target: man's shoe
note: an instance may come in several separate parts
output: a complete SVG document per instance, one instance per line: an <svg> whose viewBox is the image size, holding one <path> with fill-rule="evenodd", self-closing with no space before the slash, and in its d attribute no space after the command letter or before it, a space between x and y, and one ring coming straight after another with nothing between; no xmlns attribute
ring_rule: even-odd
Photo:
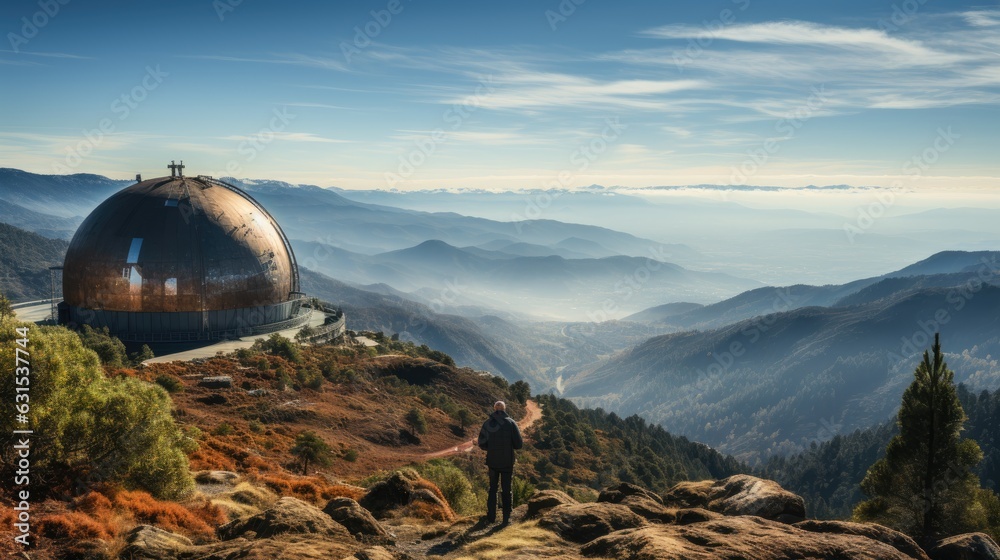
<svg viewBox="0 0 1000 560"><path fill-rule="evenodd" d="M509 525L510 523L510 519L505 517L501 523L502 524L500 525L504 527Z"/></svg>

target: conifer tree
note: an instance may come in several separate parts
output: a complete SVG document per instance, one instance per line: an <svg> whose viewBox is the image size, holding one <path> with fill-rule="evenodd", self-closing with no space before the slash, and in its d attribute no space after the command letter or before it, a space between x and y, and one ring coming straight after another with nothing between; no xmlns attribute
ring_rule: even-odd
<svg viewBox="0 0 1000 560"><path fill-rule="evenodd" d="M303 475L308 474L308 468L311 463L321 466L326 466L330 464L330 447L315 433L311 431L304 431L296 437L295 445L291 448L290 452L300 460Z"/></svg>
<svg viewBox="0 0 1000 560"><path fill-rule="evenodd" d="M970 511L981 492L978 477L972 470L982 459L982 452L975 441L961 438L960 433L966 420L953 380L954 373L946 366L937 334L931 353L926 351L914 374L914 380L904 392L898 416L899 433L888 444L885 456L871 467L861 485L863 491L871 498L855 508L855 517L863 521L875 521L900 530L920 539L933 539L969 529Z"/></svg>

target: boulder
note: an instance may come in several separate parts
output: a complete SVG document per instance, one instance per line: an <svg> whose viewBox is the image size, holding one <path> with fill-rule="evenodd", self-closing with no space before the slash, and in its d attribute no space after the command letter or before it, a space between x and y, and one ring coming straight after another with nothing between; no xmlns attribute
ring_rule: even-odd
<svg viewBox="0 0 1000 560"><path fill-rule="evenodd" d="M664 502L669 506L688 508L694 507L703 508L730 516L751 515L790 523L804 520L805 515L804 500L799 496L785 490L775 482L746 475L735 475L719 481L681 482L670 489L664 497Z"/></svg>
<svg viewBox="0 0 1000 560"><path fill-rule="evenodd" d="M653 525L611 533L595 539L581 548L583 556L635 560L715 560L721 558L739 558L743 560L774 560L796 558L805 558L851 560L913 560L910 556L885 543L857 535L809 532L784 523L751 516L729 517L687 525Z"/></svg>
<svg viewBox="0 0 1000 560"><path fill-rule="evenodd" d="M203 387L215 389L227 388L227 389L232 387L232 380L231 376L206 376L199 381L198 385Z"/></svg>
<svg viewBox="0 0 1000 560"><path fill-rule="evenodd" d="M251 540L240 538L229 541L218 542L196 547L179 560L326 560L333 558L342 558L351 554L356 550L356 543L346 543L315 535L301 535L285 534L274 538Z"/></svg>
<svg viewBox="0 0 1000 560"><path fill-rule="evenodd" d="M194 473L195 481L200 484L219 484L234 485L239 481L240 477L237 473L230 471L214 470L208 471L199 471Z"/></svg>
<svg viewBox="0 0 1000 560"><path fill-rule="evenodd" d="M919 560L930 560L921 547L910 537L902 533L878 524L858 523L829 520L808 520L794 524L796 528L812 532L854 535L858 535L887 544L912 558Z"/></svg>
<svg viewBox="0 0 1000 560"><path fill-rule="evenodd" d="M677 510L673 508L668 508L661 503L643 495L632 495L624 497L618 504L628 507L632 511L650 521L662 523L672 523L676 522L677 514Z"/></svg>
<svg viewBox="0 0 1000 560"><path fill-rule="evenodd" d="M579 543L585 543L602 536L619 530L646 526L646 520L624 505L604 503L580 503L560 505L550 509L539 519L539 525L553 531L567 540Z"/></svg>
<svg viewBox="0 0 1000 560"><path fill-rule="evenodd" d="M380 545L356 553L352 556L343 560L396 560L396 556Z"/></svg>
<svg viewBox="0 0 1000 560"><path fill-rule="evenodd" d="M355 537L364 536L389 538L389 534L386 530L372 515L369 511L363 508L353 499L346 497L338 497L329 501L322 511L342 525Z"/></svg>
<svg viewBox="0 0 1000 560"><path fill-rule="evenodd" d="M420 517L451 521L456 517L449 505L434 485L421 477L412 469L403 469L392 474L387 480L374 484L358 503L370 512L377 519L385 519L395 510L406 506L412 506L402 513Z"/></svg>
<svg viewBox="0 0 1000 560"><path fill-rule="evenodd" d="M345 527L317 508L296 498L283 497L267 510L246 519L236 520L219 527L217 531L220 539L229 540L239 537L262 539L283 534L307 534L340 539L353 539Z"/></svg>
<svg viewBox="0 0 1000 560"><path fill-rule="evenodd" d="M128 532L125 537L126 545L119 557L140 560L171 560L190 550L193 545L192 541L186 537L172 533L151 525L139 525Z"/></svg>
<svg viewBox="0 0 1000 560"><path fill-rule="evenodd" d="M542 490L534 494L527 502L527 510L525 515L525 519L533 519L545 511L557 506L567 504L575 504L579 502L564 492L557 490Z"/></svg>
<svg viewBox="0 0 1000 560"><path fill-rule="evenodd" d="M942 540L933 548L929 551L929 555L932 560L1000 560L1000 547L987 535L983 533L968 533L947 538Z"/></svg>
<svg viewBox="0 0 1000 560"><path fill-rule="evenodd" d="M719 513L710 511L702 508L686 508L677 510L674 523L678 525L685 525L724 518L725 516Z"/></svg>
<svg viewBox="0 0 1000 560"><path fill-rule="evenodd" d="M660 504L663 504L663 499L658 495L648 490L633 484L623 482L618 485L604 489L600 494L597 500L599 502L620 503L626 498L632 496L639 496L647 498Z"/></svg>
<svg viewBox="0 0 1000 560"><path fill-rule="evenodd" d="M419 479L419 475L413 469L403 469L393 473L388 479L374 484L358 503L378 518L382 518L390 510L409 504L414 490L414 485Z"/></svg>

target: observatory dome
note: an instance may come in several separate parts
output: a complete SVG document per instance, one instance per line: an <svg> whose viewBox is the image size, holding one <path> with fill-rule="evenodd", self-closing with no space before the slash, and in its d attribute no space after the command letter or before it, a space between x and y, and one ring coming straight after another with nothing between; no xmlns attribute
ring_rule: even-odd
<svg viewBox="0 0 1000 560"><path fill-rule="evenodd" d="M274 218L248 194L228 184L205 177L177 176L145 180L122 190L105 200L85 219L71 241L63 267L63 302L60 312L60 322L86 323L95 326L106 326L123 340L167 340L221 338L240 330L266 333L266 326L291 321L299 314L298 272L291 246Z"/></svg>

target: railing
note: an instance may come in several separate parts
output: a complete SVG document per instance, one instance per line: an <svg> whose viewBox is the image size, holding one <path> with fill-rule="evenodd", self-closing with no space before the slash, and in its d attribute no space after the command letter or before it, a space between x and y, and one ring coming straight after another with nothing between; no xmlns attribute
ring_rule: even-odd
<svg viewBox="0 0 1000 560"><path fill-rule="evenodd" d="M310 309L302 308L297 315L283 321L261 325L218 331L157 332L147 333L116 333L116 337L125 342L194 342L233 339L280 331L296 327L305 323L311 315Z"/></svg>

